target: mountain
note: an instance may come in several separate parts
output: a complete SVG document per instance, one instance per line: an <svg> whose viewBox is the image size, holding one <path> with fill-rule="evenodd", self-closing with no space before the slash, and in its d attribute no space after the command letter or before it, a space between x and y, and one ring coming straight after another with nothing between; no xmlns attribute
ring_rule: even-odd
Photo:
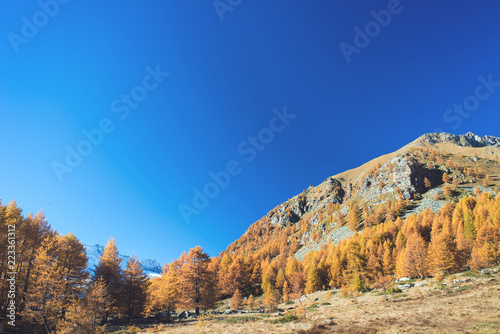
<svg viewBox="0 0 500 334"><path fill-rule="evenodd" d="M88 258L88 266L89 270L93 273L95 268L99 262L99 258L102 254L104 250L103 246L97 244L93 245L85 245L86 249L86 253ZM139 260L139 261L145 273L152 277L157 277L161 275L162 267L157 260L147 259ZM119 255L122 260L121 265L124 270L130 257L125 255Z"/></svg>
<svg viewBox="0 0 500 334"><path fill-rule="evenodd" d="M241 255L269 256L271 259L280 254L293 255L300 260L311 250L317 250L329 240L336 244L354 234L349 226L336 223L340 213L344 220L348 218L349 212L353 207L359 208L363 213L362 227L375 225L383 221L388 214L402 218L430 207L435 213L449 201L454 201L475 191L476 187L485 192L495 193L499 191L500 157L500 138L492 136L481 137L469 132L463 135L455 135L447 133L433 133L425 134L395 152L374 159L361 166L330 177L317 186L311 186L299 194L276 207L255 223L237 240L218 256L222 258L226 253ZM383 212L377 217L377 211ZM447 177L450 181L444 182ZM454 196L449 195L450 190Z"/></svg>

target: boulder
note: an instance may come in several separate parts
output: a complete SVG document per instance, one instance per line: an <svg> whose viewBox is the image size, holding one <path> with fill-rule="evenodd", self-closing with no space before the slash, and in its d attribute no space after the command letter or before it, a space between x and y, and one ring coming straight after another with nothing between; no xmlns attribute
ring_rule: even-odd
<svg viewBox="0 0 500 334"><path fill-rule="evenodd" d="M178 314L178 319L187 319L190 315L188 311L185 311Z"/></svg>
<svg viewBox="0 0 500 334"><path fill-rule="evenodd" d="M401 282L408 281L411 279L408 277L401 277L403 278L396 279L395 282Z"/></svg>

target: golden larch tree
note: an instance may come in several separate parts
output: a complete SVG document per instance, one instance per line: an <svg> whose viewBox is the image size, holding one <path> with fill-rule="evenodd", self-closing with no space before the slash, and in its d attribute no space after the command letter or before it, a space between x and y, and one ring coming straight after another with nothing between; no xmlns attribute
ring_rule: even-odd
<svg viewBox="0 0 500 334"><path fill-rule="evenodd" d="M423 238L417 233L413 233L408 237L406 245L404 251L400 253L396 266L396 275L400 277L406 276L411 278L416 277L424 278L427 272L427 264L426 255L427 253L426 244Z"/></svg>
<svg viewBox="0 0 500 334"><path fill-rule="evenodd" d="M194 309L198 316L200 313L200 309L208 309L214 307L215 297L215 285L216 285L213 274L209 271L208 266L210 259L200 246L196 246L195 248L191 249L185 257L184 261L180 269L179 286L181 293L181 304L186 309Z"/></svg>
<svg viewBox="0 0 500 334"><path fill-rule="evenodd" d="M93 279L96 280L101 278L106 285L110 297L112 301L111 307L105 315L105 322L111 312L117 315L120 313L120 305L122 302L123 283L122 270L120 266L122 260L119 256L115 240L111 237L104 248L103 252L99 258L99 262L95 269Z"/></svg>
<svg viewBox="0 0 500 334"><path fill-rule="evenodd" d="M241 306L242 306L243 300L240 292L239 289L236 289L231 299L230 304L230 309L233 310L240 310Z"/></svg>
<svg viewBox="0 0 500 334"><path fill-rule="evenodd" d="M129 259L126 269L123 272L123 289L122 294L122 306L128 319L130 320L138 317L144 313L147 299L148 288L150 283L148 275L144 273L140 263L135 255L132 255Z"/></svg>

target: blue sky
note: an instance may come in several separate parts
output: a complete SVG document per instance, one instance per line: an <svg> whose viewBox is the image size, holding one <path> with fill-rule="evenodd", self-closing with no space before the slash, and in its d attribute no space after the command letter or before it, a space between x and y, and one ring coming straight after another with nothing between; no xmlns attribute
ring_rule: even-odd
<svg viewBox="0 0 500 334"><path fill-rule="evenodd" d="M499 135L500 77L500 3L496 1L326 1L216 1L191 2L187 1L116 1L104 3L96 1L7 1L1 3L0 20L0 136L3 157L0 164L0 198L4 204L14 200L27 212L43 209L51 225L61 233L73 232L84 244L105 244L110 235L116 239L120 252L166 262L198 244L214 257L268 211L309 186L321 183L325 178L395 150L425 133L440 129L449 132ZM210 173L225 170L229 161L238 165L225 188L197 209L192 204L195 187L201 191L212 181ZM67 147L88 154L69 166L66 161ZM193 209L187 223L178 207L183 203ZM265 141L252 155L250 135ZM285 109L292 116L285 124L273 119ZM346 57L340 44L357 51ZM82 131L93 133L95 145L89 142ZM470 111L452 107L466 102ZM269 131L271 122L278 131Z"/></svg>

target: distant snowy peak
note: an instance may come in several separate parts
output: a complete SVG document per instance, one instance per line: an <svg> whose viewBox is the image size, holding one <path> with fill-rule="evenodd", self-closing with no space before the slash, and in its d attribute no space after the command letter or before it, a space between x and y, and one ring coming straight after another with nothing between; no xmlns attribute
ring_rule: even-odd
<svg viewBox="0 0 500 334"><path fill-rule="evenodd" d="M88 267L91 272L94 272L95 268L99 262L99 258L102 254L104 250L103 246L97 244L93 245L85 245L86 249L86 253L88 258ZM162 267L157 260L149 259L139 259L140 264L146 274L147 273L150 277L155 277L161 275ZM130 256L118 254L122 260L121 265L124 270L130 257Z"/></svg>

